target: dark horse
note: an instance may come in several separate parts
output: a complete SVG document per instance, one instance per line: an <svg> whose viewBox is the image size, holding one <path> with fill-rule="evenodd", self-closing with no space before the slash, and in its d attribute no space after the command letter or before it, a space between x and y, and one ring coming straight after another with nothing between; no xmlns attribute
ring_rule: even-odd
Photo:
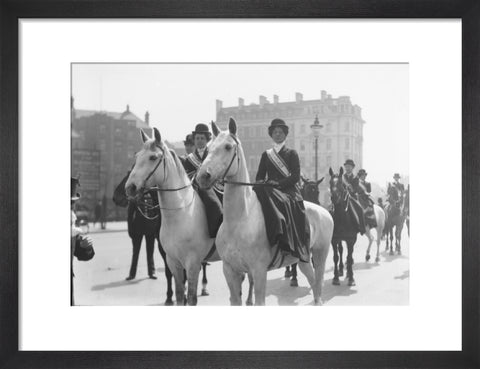
<svg viewBox="0 0 480 369"><path fill-rule="evenodd" d="M319 190L318 185L323 181L324 177L317 181L310 180L302 176L303 185L301 189L301 193L304 200L320 205L319 199ZM291 277L290 285L294 287L298 287L297 274L297 263L287 266L285 272L285 278Z"/></svg>
<svg viewBox="0 0 480 369"><path fill-rule="evenodd" d="M387 191L388 197L387 201L388 203L385 208L386 218L386 222L384 232L385 237L386 235L386 250L389 251L389 240L390 242L390 255L394 255L393 246L393 236L395 233L395 250L400 256L401 252L401 235L405 218L404 199L399 192L397 188L389 183Z"/></svg>
<svg viewBox="0 0 480 369"><path fill-rule="evenodd" d="M348 212L352 209L349 205L349 201L354 201L343 182L343 168L340 168L339 174L335 174L331 168L329 169L330 179L330 189L333 208L332 215L334 222L334 228L332 240L332 245L334 252L334 277L332 283L335 285L340 285L339 277L343 275L343 269L344 267L342 258L343 250L342 241L347 242L347 277L349 286L355 286L355 281L353 275L353 252L357 237L358 229L356 225L352 220L352 215Z"/></svg>
<svg viewBox="0 0 480 369"><path fill-rule="evenodd" d="M410 236L410 232L409 234L410 228L410 224L409 205L410 202L409 199L410 186L409 183L405 192L404 203L403 213L405 217L407 229L408 236Z"/></svg>

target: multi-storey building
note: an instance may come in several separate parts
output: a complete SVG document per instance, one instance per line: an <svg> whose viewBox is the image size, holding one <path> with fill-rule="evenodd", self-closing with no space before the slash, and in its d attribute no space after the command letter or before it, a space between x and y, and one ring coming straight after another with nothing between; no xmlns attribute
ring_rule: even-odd
<svg viewBox="0 0 480 369"><path fill-rule="evenodd" d="M145 112L145 120L142 120L132 113L128 105L123 113L75 109L72 100L71 116L72 120L72 176L80 175L81 191L82 197L79 203L84 208L92 212L98 200L106 200L107 219L125 219L126 215L125 210L116 206L112 201L112 197L114 189L134 163L134 155L141 147L142 143L139 130L140 127L150 136L152 130L149 126L149 113Z"/></svg>
<svg viewBox="0 0 480 369"><path fill-rule="evenodd" d="M360 106L353 104L348 96L341 96L334 98L325 91L321 91L321 98L314 100L304 100L302 94L297 92L295 96L295 101L280 102L278 96L274 94L272 103L264 96L259 96L259 102L246 105L243 98L239 98L238 106L224 107L221 100L216 100L216 120L224 128L230 116L236 119L239 128L238 133L243 145L246 157L248 170L251 178L255 177L262 151L272 146L267 128L273 118L283 118L290 128L287 140L289 146L295 149L299 154L302 173L311 180L315 178L315 140L310 127L318 116L319 123L323 126L318 141L318 177L327 176L330 166L336 173L346 159L350 158L354 160L358 168L362 168L363 156L363 126L366 122L362 119ZM328 203L327 179L322 184L320 190L320 203Z"/></svg>

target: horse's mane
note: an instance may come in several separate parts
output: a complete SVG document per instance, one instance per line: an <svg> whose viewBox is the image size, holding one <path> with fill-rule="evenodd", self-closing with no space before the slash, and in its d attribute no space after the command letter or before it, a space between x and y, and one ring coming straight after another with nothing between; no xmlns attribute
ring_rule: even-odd
<svg viewBox="0 0 480 369"><path fill-rule="evenodd" d="M162 142L166 157L170 158L172 160L177 171L177 174L182 178L188 181L188 177L182 163L180 159L174 150L167 145L166 143Z"/></svg>

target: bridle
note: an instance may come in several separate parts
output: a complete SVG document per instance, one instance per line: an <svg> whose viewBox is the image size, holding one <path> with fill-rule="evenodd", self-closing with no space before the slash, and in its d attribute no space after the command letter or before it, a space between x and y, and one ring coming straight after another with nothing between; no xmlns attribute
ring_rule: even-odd
<svg viewBox="0 0 480 369"><path fill-rule="evenodd" d="M153 169L144 180L144 188L143 192L153 191L160 192L174 192L179 191L192 186L192 181L183 186L176 188L161 188L157 186L147 187L145 185L159 167L163 161L164 173L164 178L162 182L163 184L167 179L166 170L165 151L160 145L156 144L155 145L162 153L162 158L158 161ZM158 205L152 206L144 201L143 204L150 209L155 209L176 210L184 208L189 206L192 204L195 197L195 193L193 193L192 199L188 205L182 207L176 208L163 208ZM157 218L158 216L152 218L145 215L137 206L137 210L147 219L152 220Z"/></svg>

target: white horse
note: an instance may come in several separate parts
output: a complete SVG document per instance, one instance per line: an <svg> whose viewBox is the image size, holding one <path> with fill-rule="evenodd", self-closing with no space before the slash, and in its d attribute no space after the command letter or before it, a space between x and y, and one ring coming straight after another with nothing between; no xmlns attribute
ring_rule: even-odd
<svg viewBox="0 0 480 369"><path fill-rule="evenodd" d="M154 138L150 139L142 130L141 133L144 144L142 150L136 154L135 164L125 185L126 192L129 197L138 199L144 191L150 188L157 188L162 220L160 231L160 240L165 249L168 265L173 274L175 281L176 305L183 305L185 298L184 271L185 269L188 283L187 304L192 305L197 305L197 285L202 262L209 256L208 261L220 260L218 254L214 249L214 238L209 237L205 208L203 203L197 193L193 188L177 155L169 150L162 141L159 131L154 127Z"/></svg>
<svg viewBox="0 0 480 369"><path fill-rule="evenodd" d="M383 233L385 225L385 214L384 210L380 207L375 204L373 205L375 217L377 223L376 232L377 251L375 261L377 264L380 260L380 246ZM365 234L369 241L366 253L366 261L370 261L370 252L371 246L374 240L371 230L372 229L367 225Z"/></svg>
<svg viewBox="0 0 480 369"><path fill-rule="evenodd" d="M237 126L235 121L230 118L228 131L220 132L216 125L212 122L212 129L216 137L210 146L208 155L197 173L197 181L201 187L206 188L211 186L218 180L226 179L224 190L224 219L216 238L217 249L223 261L223 269L230 291L230 301L232 305L241 305L241 285L246 272L254 282L255 305L265 305L267 272L278 250L278 246L271 247L268 241L263 212L259 201L255 193L250 186L238 184L239 182L250 183L243 151L241 144L237 136ZM333 228L333 220L328 211L317 205L306 201L305 206L311 234L310 247L315 273L310 262L306 263L302 262L298 263L301 271L306 276L313 291L315 304L322 304L321 297L325 267L325 262L329 252ZM278 268L298 262L298 258L291 256L286 256L283 263L276 263L274 268Z"/></svg>

